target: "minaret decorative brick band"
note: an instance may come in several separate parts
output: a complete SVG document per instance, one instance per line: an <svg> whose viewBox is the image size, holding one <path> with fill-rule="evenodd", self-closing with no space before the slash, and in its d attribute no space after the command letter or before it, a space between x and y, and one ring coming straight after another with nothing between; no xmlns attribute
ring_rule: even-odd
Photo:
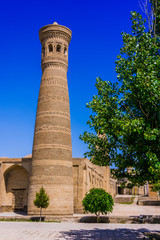
<svg viewBox="0 0 160 240"><path fill-rule="evenodd" d="M42 76L39 94L37 111L32 155L32 168L30 180L30 187L28 199L28 214L39 214L39 210L34 206L33 202L37 191L38 193L42 185L45 189L46 193L49 195L50 203L48 208L44 210L44 214L57 215L69 215L73 214L73 184L72 161L71 131L70 122L70 114L68 90L67 76L68 62L68 48L71 38L71 30L66 27L54 23L43 27L39 30L39 35L42 46L42 58L41 62L42 72Z"/></svg>

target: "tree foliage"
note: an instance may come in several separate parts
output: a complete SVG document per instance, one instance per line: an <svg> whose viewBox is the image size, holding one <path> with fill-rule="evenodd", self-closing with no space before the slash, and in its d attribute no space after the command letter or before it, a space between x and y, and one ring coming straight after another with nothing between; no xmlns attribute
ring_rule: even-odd
<svg viewBox="0 0 160 240"><path fill-rule="evenodd" d="M150 0L151 4L151 6L153 13L154 18L153 21L153 31L154 35L158 36L160 33L160 1L158 0Z"/></svg>
<svg viewBox="0 0 160 240"><path fill-rule="evenodd" d="M160 194L160 179L157 183L153 184L152 189L153 192L159 192Z"/></svg>
<svg viewBox="0 0 160 240"><path fill-rule="evenodd" d="M97 217L97 222L101 212L102 215L103 214L107 214L108 212L112 212L114 203L113 200L112 196L103 189L99 188L93 188L92 190L91 188L88 194L87 192L82 202L84 209L85 212L95 213Z"/></svg>
<svg viewBox="0 0 160 240"><path fill-rule="evenodd" d="M132 28L132 34L122 33L123 42L123 46L120 50L120 54L117 56L116 65L117 78L119 83L112 83L108 81L102 81L99 77L96 82L96 86L98 94L94 96L91 102L86 106L92 110L92 114L88 123L92 131L86 132L79 138L87 143L89 151L84 155L89 157L93 163L102 166L115 164L115 169L111 172L119 179L126 177L134 185L142 185L147 181L154 184L160 177L160 69L160 51L159 47L160 41L159 34L157 26L155 26L157 35L152 34L145 29L145 21L139 13L131 12ZM127 167L133 167L131 171L127 171ZM160 1L158 0L158 5Z"/></svg>
<svg viewBox="0 0 160 240"><path fill-rule="evenodd" d="M36 199L34 201L34 205L38 208L40 208L40 222L41 220L42 208L47 208L49 205L49 197L45 192L44 188L42 187L41 187L39 192L36 192Z"/></svg>
<svg viewBox="0 0 160 240"><path fill-rule="evenodd" d="M151 190L151 191L156 192L157 192L157 201L159 199L160 193L160 180L157 181L157 182L152 185Z"/></svg>

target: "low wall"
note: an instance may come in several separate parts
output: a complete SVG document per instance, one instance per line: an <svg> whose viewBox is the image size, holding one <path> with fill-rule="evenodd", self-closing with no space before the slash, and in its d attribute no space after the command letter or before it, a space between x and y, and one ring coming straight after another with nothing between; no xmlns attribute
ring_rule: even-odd
<svg viewBox="0 0 160 240"><path fill-rule="evenodd" d="M117 203L127 203L132 202L132 197L130 196L125 197L121 196L117 196L114 198L114 202Z"/></svg>
<svg viewBox="0 0 160 240"><path fill-rule="evenodd" d="M143 206L160 206L160 201L150 200L138 200L138 205Z"/></svg>
<svg viewBox="0 0 160 240"><path fill-rule="evenodd" d="M12 206L1 206L0 208L0 212L13 212Z"/></svg>

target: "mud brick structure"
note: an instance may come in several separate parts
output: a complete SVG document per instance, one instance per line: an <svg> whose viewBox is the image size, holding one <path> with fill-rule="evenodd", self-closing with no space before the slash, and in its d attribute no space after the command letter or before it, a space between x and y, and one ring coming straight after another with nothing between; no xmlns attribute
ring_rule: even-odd
<svg viewBox="0 0 160 240"><path fill-rule="evenodd" d="M39 215L39 209L36 208L33 203L36 194L42 185L49 196L50 202L49 207L42 212L46 215L71 215L74 213L83 213L82 200L87 192L94 187L103 188L114 197L117 193L121 194L122 190L118 182L110 176L110 167L101 167L93 165L87 158L72 158L70 115L67 75L68 63L68 51L72 33L69 28L54 23L49 25L42 27L39 32L40 41L42 45L41 61L42 75L38 101L35 129L32 154L21 158L8 158L4 157L0 158L0 211L15 211L17 210L28 211L28 214L35 215ZM143 194L143 187L141 190L133 189L134 193ZM124 190L123 194L131 194Z"/></svg>
<svg viewBox="0 0 160 240"><path fill-rule="evenodd" d="M34 206L33 201L37 190L43 185L50 199L49 207L46 210L46 214L66 214L68 215L73 214L73 184L72 161L71 132L70 121L70 114L68 90L67 76L68 62L68 48L71 38L71 30L54 22L53 24L42 27L39 32L39 35L42 46L42 58L41 60L42 76L39 95L36 120L32 156L32 168L30 182L28 204L28 214L34 214L38 213L38 209Z"/></svg>

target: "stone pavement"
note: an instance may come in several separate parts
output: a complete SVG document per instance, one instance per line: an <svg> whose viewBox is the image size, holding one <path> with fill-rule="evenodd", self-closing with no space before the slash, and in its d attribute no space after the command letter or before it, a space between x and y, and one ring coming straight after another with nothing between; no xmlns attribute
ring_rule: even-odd
<svg viewBox="0 0 160 240"><path fill-rule="evenodd" d="M113 210L114 211L110 214L108 215L113 216L131 216L148 215L160 215L160 206L142 206L135 204L116 204L115 202Z"/></svg>
<svg viewBox="0 0 160 240"><path fill-rule="evenodd" d="M19 222L0 222L0 240L42 240L40 239L47 240L65 240L63 239L72 240L118 240L129 240L144 239L149 239L144 236L144 232L156 232L160 233L160 225L156 224L94 224L72 223L53 223Z"/></svg>
<svg viewBox="0 0 160 240"><path fill-rule="evenodd" d="M148 215L160 215L160 207L158 206L141 206L134 204L119 204L115 203L114 205L113 212L107 215L112 216L131 216ZM21 214L19 214L12 212L0 212L0 217L6 217L4 216L12 217L21 216ZM74 214L75 218L77 216L87 216L84 214ZM22 217L24 216L23 214Z"/></svg>

